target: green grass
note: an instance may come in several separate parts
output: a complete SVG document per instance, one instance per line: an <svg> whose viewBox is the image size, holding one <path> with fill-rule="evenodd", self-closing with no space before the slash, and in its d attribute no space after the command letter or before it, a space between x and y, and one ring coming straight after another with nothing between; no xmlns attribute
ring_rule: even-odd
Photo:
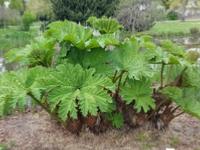
<svg viewBox="0 0 200 150"><path fill-rule="evenodd" d="M161 22L157 22L149 31L145 32L146 33L152 35L179 35L190 34L190 29L194 28L198 28L200 31L200 21L184 21L186 22L178 21L165 21Z"/></svg>
<svg viewBox="0 0 200 150"><path fill-rule="evenodd" d="M0 28L0 51L6 51L14 48L18 48L23 47L27 44L35 37L38 31L38 27L34 26L32 26L30 31L21 31L19 26L10 26L12 27L4 28Z"/></svg>
<svg viewBox="0 0 200 150"><path fill-rule="evenodd" d="M0 150L7 150L7 146L4 144L0 144Z"/></svg>

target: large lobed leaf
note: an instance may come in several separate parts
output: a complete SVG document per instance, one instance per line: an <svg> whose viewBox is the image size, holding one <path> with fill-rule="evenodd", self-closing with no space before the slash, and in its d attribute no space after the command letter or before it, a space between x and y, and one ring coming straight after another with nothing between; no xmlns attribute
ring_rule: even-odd
<svg viewBox="0 0 200 150"><path fill-rule="evenodd" d="M61 119L65 121L69 117L73 118L77 118L79 109L83 116L92 115L96 116L99 110L102 112L109 112L110 106L112 103L112 99L104 88L112 89L112 83L108 78L100 76L94 74L95 71L92 69L85 70L79 65L64 64L57 66L57 68L50 73L49 76L41 80L40 83L42 83L41 87L48 92L48 100L52 111L56 111L58 107L58 114Z"/></svg>
<svg viewBox="0 0 200 150"><path fill-rule="evenodd" d="M71 43L78 48L83 49L85 48L85 42L92 37L93 31L84 27L73 22L67 21L56 21L58 22L54 22L49 25L49 30L46 31L46 36L50 38L54 38L56 40L60 42L65 41Z"/></svg>
<svg viewBox="0 0 200 150"><path fill-rule="evenodd" d="M20 71L14 72L8 72L0 75L0 116L2 116L6 115L10 113L16 108L18 108L22 110L24 109L27 103L27 94L30 92L32 92L35 97L40 98L40 94L39 89L36 88L35 83L35 82L39 76L40 78L43 74L45 77L46 73L46 69L41 67L35 67L37 68L18 70Z"/></svg>
<svg viewBox="0 0 200 150"><path fill-rule="evenodd" d="M135 108L138 112L141 112L142 110L146 113L147 112L151 109L153 109L155 108L155 104L153 98L152 99L153 89L151 87L151 82L145 79L143 80L139 80L141 81L135 80L129 80L127 84L121 88L121 94L126 103L129 104L133 103Z"/></svg>
<svg viewBox="0 0 200 150"><path fill-rule="evenodd" d="M52 61L55 51L55 41L51 39L49 39L42 37L40 37L35 40L35 41L28 45L24 48L10 50L5 56L9 63L10 62L19 62L20 64L27 65L33 67L39 65L43 66L48 67L51 65Z"/></svg>
<svg viewBox="0 0 200 150"><path fill-rule="evenodd" d="M141 48L139 42L137 38L131 38L131 39L126 41L119 46L111 52L110 57L110 62L113 67L117 70L123 70L128 72L128 74L129 78L133 78L137 80L138 80L144 77L151 77L153 72L149 64L148 59L146 59L145 54L140 48Z"/></svg>
<svg viewBox="0 0 200 150"><path fill-rule="evenodd" d="M199 95L200 88L182 88L172 87L168 87L164 89L161 92L167 96L178 105L186 112L190 114L199 118L200 118L200 93Z"/></svg>
<svg viewBox="0 0 200 150"><path fill-rule="evenodd" d="M117 34L114 33L102 34L95 35L95 30L90 28L85 27L77 24L73 22L67 21L56 21L58 22L51 23L49 26L49 30L47 30L45 34L47 38L52 38L59 42L59 43L64 42L66 42L79 49L83 49L87 50L89 49L102 47L104 48L109 45L118 45L119 43L118 37Z"/></svg>
<svg viewBox="0 0 200 150"><path fill-rule="evenodd" d="M99 19L95 17L91 17L87 20L87 24L88 23L95 29L101 32L102 33L114 33L123 28L122 25L120 25L118 21L115 19L104 17L103 17Z"/></svg>

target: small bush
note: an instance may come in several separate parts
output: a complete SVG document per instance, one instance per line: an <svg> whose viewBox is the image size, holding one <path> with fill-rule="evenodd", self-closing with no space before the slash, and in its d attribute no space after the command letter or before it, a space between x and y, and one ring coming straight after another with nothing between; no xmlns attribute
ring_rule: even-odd
<svg viewBox="0 0 200 150"><path fill-rule="evenodd" d="M179 18L179 14L178 13L174 11L170 11L167 15L167 18L170 20L178 20Z"/></svg>
<svg viewBox="0 0 200 150"><path fill-rule="evenodd" d="M195 27L190 29L190 33L193 35L195 35L199 33L200 33L200 30L197 28Z"/></svg>
<svg viewBox="0 0 200 150"><path fill-rule="evenodd" d="M30 29L30 25L36 20L36 16L29 12L25 12L22 18L22 29L26 31L28 31Z"/></svg>

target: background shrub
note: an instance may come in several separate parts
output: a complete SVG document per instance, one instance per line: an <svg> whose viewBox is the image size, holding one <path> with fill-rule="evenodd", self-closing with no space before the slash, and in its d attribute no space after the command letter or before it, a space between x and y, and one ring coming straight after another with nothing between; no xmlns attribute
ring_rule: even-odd
<svg viewBox="0 0 200 150"><path fill-rule="evenodd" d="M167 15L167 18L170 20L178 20L179 18L179 14L178 13L174 11L170 11Z"/></svg>
<svg viewBox="0 0 200 150"><path fill-rule="evenodd" d="M22 17L22 29L28 31L30 29L30 25L36 20L36 16L29 12L25 12L23 16Z"/></svg>
<svg viewBox="0 0 200 150"><path fill-rule="evenodd" d="M191 28L190 31L190 33L193 35L195 35L199 33L200 33L200 30L199 29L194 27L195 28Z"/></svg>
<svg viewBox="0 0 200 150"><path fill-rule="evenodd" d="M67 19L70 20L77 22L84 22L91 16L101 17L102 16L113 16L116 9L116 7L119 2L119 0L72 0L51 0L53 8L53 9L56 19L61 20Z"/></svg>

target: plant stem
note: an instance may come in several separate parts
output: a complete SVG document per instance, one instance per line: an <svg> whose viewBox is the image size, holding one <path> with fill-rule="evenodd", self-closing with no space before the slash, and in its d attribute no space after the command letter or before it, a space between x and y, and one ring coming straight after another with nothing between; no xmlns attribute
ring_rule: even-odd
<svg viewBox="0 0 200 150"><path fill-rule="evenodd" d="M116 80L116 78L118 71L116 70L112 81L115 82Z"/></svg>
<svg viewBox="0 0 200 150"><path fill-rule="evenodd" d="M127 75L123 84L124 87L128 79L128 75Z"/></svg>
<svg viewBox="0 0 200 150"><path fill-rule="evenodd" d="M39 100L30 92L27 94L35 101L47 112L51 115L52 113L47 107L40 102L40 100Z"/></svg>
<svg viewBox="0 0 200 150"><path fill-rule="evenodd" d="M172 110L172 114L173 113L178 109L181 107L179 106L178 106Z"/></svg>
<svg viewBox="0 0 200 150"><path fill-rule="evenodd" d="M183 75L188 68L189 67L186 67L182 70L181 75Z"/></svg>
<svg viewBox="0 0 200 150"><path fill-rule="evenodd" d="M161 90L162 89L164 85L164 82L163 84L164 80L164 76L163 78L164 74L164 69L165 65L163 61L161 67L160 81L161 82L160 85Z"/></svg>
<svg viewBox="0 0 200 150"><path fill-rule="evenodd" d="M178 114L173 117L175 118L185 113L186 112L182 112Z"/></svg>
<svg viewBox="0 0 200 150"><path fill-rule="evenodd" d="M45 105L40 102L40 100L38 100L30 91L27 95L29 96L43 108L49 115L59 122L64 124L64 122L53 113L52 113L50 109L45 106Z"/></svg>
<svg viewBox="0 0 200 150"><path fill-rule="evenodd" d="M123 75L126 71L123 70L120 74L119 77L118 88L118 92L119 90L121 83Z"/></svg>
<svg viewBox="0 0 200 150"><path fill-rule="evenodd" d="M158 103L158 105L151 113L148 117L147 119L149 119L156 114L158 114L160 110L162 105L166 102L166 100L162 100L160 103L159 105Z"/></svg>

